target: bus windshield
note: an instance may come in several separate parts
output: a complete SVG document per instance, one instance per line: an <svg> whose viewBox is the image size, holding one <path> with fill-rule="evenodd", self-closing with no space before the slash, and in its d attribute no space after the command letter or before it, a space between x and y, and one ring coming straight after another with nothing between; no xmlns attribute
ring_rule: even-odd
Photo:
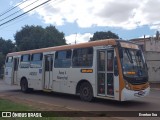
<svg viewBox="0 0 160 120"><path fill-rule="evenodd" d="M123 48L123 58L121 59L123 68L123 73L124 79L128 81L129 83L136 84L146 83L148 81L148 77L147 68L143 55L141 51L137 49L125 48Z"/></svg>

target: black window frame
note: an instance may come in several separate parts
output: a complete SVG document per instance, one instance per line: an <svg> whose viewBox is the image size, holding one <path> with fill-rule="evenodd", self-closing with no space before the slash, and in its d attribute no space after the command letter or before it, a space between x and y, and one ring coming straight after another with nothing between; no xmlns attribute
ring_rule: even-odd
<svg viewBox="0 0 160 120"><path fill-rule="evenodd" d="M12 63L13 61L13 56L7 56L6 61L6 63ZM8 62L9 58L11 58L11 62Z"/></svg>
<svg viewBox="0 0 160 120"><path fill-rule="evenodd" d="M19 64L20 68L29 68L30 66L30 61L31 55L29 54L23 54L22 56L21 54L20 62L20 66ZM23 60L24 55L25 56L28 56L28 60Z"/></svg>
<svg viewBox="0 0 160 120"><path fill-rule="evenodd" d="M72 62L72 67L75 68L85 67L88 68L89 66L89 68L93 66L93 61L94 51L93 47L87 47L83 48L79 48L73 49ZM91 57L87 56L89 55L93 55ZM75 62L77 59L77 64L75 64ZM85 63L88 62L88 65ZM85 52L84 51L84 50L88 50L86 51ZM87 58L89 60L86 61ZM85 57L83 56L82 55L85 55ZM86 54L83 54L83 51L84 53ZM81 58L82 61L80 61ZM85 60L83 60L84 58ZM90 53L92 54L89 54ZM76 56L78 57L75 57Z"/></svg>
<svg viewBox="0 0 160 120"><path fill-rule="evenodd" d="M25 62L30 62L31 55L29 54L24 54L22 55L21 56L21 62ZM27 60L24 61L23 58L24 56L28 56L28 60L26 61Z"/></svg>
<svg viewBox="0 0 160 120"><path fill-rule="evenodd" d="M72 50L71 49L67 49L67 50L56 51L55 54L54 68L69 68L73 65L71 65L72 63L72 59L71 61L72 57ZM65 55L65 56L59 58L59 56L58 55L62 52L66 52ZM67 66L63 65L66 64L67 64Z"/></svg>
<svg viewBox="0 0 160 120"><path fill-rule="evenodd" d="M42 66L43 57L43 53L34 53L31 55L30 64L30 68L41 68ZM40 54L39 60L35 59L37 60L34 60L34 55L38 55L36 54ZM36 67L32 66L32 64L39 65L41 65ZM37 62L36 64L34 63Z"/></svg>
<svg viewBox="0 0 160 120"><path fill-rule="evenodd" d="M6 59L5 63L5 67L12 67L13 65L13 56L7 56ZM11 61L9 63L8 61L10 57L11 59Z"/></svg>

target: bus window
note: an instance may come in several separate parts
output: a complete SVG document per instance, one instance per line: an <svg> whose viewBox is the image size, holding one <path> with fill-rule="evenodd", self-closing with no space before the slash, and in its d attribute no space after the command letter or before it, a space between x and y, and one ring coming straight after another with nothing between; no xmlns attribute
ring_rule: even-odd
<svg viewBox="0 0 160 120"><path fill-rule="evenodd" d="M104 51L100 51L98 55L98 70L101 71L105 71L105 52Z"/></svg>
<svg viewBox="0 0 160 120"><path fill-rule="evenodd" d="M107 70L109 71L113 71L113 63L114 55L114 51L112 49L111 51L107 51Z"/></svg>
<svg viewBox="0 0 160 120"><path fill-rule="evenodd" d="M31 59L31 63L30 67L33 68L41 68L42 67L42 63L43 55L42 53L35 53L37 54L32 54Z"/></svg>
<svg viewBox="0 0 160 120"><path fill-rule="evenodd" d="M69 68L71 65L71 52L73 51L69 50L65 50L67 51L57 51L55 54L55 63L54 64L55 68Z"/></svg>
<svg viewBox="0 0 160 120"><path fill-rule="evenodd" d="M21 60L20 67L23 68L29 68L30 62L30 55L28 54L24 55L21 56Z"/></svg>
<svg viewBox="0 0 160 120"><path fill-rule="evenodd" d="M6 62L6 67L12 67L13 57L7 57Z"/></svg>
<svg viewBox="0 0 160 120"><path fill-rule="evenodd" d="M77 49L74 49L73 54L73 58L72 63L73 61L73 67L91 67L93 62L93 48L81 48Z"/></svg>
<svg viewBox="0 0 160 120"><path fill-rule="evenodd" d="M124 78L128 82L132 84L139 84L146 83L148 80L148 74L144 58L143 57L141 51L137 50L138 49L123 48L123 59L121 59L123 68L123 72Z"/></svg>

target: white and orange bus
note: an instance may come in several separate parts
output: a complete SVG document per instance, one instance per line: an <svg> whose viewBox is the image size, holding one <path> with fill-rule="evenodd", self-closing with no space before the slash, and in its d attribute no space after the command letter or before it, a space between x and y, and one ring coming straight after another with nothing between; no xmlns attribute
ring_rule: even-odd
<svg viewBox="0 0 160 120"><path fill-rule="evenodd" d="M138 45L127 41L111 39L105 39L107 40L102 40L84 43L72 45L68 45L53 47L32 50L16 52L11 53L7 54L5 65L5 73L4 78L7 83L11 85L18 85L21 87L21 91L26 92L34 89L39 90L49 91L79 95L82 100L87 101L91 101L94 97L98 98L115 100L122 101L131 100L136 98L143 97L149 94L150 88L148 80L147 66L143 54L140 49Z"/></svg>

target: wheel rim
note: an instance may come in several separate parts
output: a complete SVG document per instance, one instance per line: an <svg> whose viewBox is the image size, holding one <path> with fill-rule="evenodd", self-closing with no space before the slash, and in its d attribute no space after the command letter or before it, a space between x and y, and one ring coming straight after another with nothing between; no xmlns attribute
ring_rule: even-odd
<svg viewBox="0 0 160 120"><path fill-rule="evenodd" d="M24 80L22 83L22 87L21 85L22 89L22 91L25 91L26 89L26 84Z"/></svg>
<svg viewBox="0 0 160 120"><path fill-rule="evenodd" d="M84 97L88 97L89 95L89 88L87 87L85 87L82 92L82 93Z"/></svg>

